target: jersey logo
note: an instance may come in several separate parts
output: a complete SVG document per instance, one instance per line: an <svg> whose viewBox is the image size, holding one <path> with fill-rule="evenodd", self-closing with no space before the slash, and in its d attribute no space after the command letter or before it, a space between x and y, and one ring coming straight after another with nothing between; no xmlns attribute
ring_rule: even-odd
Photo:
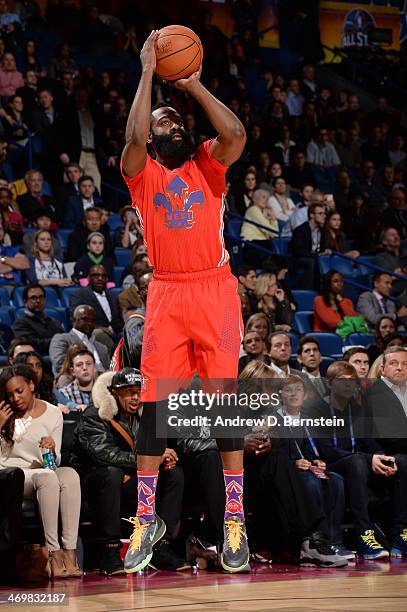
<svg viewBox="0 0 407 612"><path fill-rule="evenodd" d="M154 197L154 203L156 210L160 205L167 211L165 214L165 222L168 229L175 229L180 230L186 228L188 229L192 227L195 221L193 209L191 210L192 206L198 204L202 209L204 202L204 197L202 191L195 191L189 192L189 186L180 177L175 176L168 186L165 194L161 193L156 193Z"/></svg>

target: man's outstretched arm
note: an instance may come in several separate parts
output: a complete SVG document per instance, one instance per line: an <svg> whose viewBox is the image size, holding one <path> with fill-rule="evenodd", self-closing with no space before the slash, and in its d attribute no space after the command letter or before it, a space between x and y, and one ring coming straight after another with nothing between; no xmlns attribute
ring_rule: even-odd
<svg viewBox="0 0 407 612"><path fill-rule="evenodd" d="M229 166L240 158L242 153L247 139L245 130L243 125L235 114L219 100L208 91L200 81L200 72L196 72L187 79L181 79L174 84L178 89L185 90L196 99L198 103L202 106L215 130L218 132L218 136L213 142L211 150L213 156L225 166Z"/></svg>
<svg viewBox="0 0 407 612"><path fill-rule="evenodd" d="M156 65L155 42L158 36L158 31L153 30L145 42L140 54L140 58L142 66L142 74L132 106L128 118L125 137L126 143L122 153L122 166L125 174L130 178L135 176L144 168L147 157L147 148L146 146L150 130L151 108L152 80Z"/></svg>

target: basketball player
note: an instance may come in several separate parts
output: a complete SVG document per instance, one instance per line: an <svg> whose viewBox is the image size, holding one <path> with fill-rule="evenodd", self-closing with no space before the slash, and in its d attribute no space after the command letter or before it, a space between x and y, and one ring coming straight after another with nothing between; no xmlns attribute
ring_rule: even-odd
<svg viewBox="0 0 407 612"><path fill-rule="evenodd" d="M131 519L134 529L125 561L126 572L135 572L145 567L151 559L153 546L165 533L165 524L155 513L155 493L159 467L166 440L156 438L156 399L154 383L157 379L192 378L196 370L201 378L236 378L242 330L241 308L237 292L237 281L231 274L223 236L225 174L228 166L240 158L246 139L245 131L238 118L200 83L200 71L174 85L189 94L201 105L218 134L216 138L206 141L194 152L179 113L173 107L163 106L151 111L152 81L156 66L155 43L159 34L153 30L141 50L142 75L129 115L126 131L126 143L122 156L122 172L142 227L154 273L148 290L147 311L141 360L141 368L145 384L143 392L143 413L139 431L137 466L139 498L137 516ZM243 440L234 439L218 441L223 462L226 497L223 549L221 555L221 565L226 571L239 572L248 568L249 554L243 512ZM154 149L155 161L147 152L147 143Z"/></svg>

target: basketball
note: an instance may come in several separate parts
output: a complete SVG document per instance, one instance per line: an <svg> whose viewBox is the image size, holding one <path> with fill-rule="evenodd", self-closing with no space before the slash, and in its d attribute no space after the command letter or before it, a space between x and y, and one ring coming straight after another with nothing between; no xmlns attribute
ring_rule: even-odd
<svg viewBox="0 0 407 612"><path fill-rule="evenodd" d="M186 27L178 25L174 25L161 28L156 44L156 56L157 60L156 69L156 73L162 78L169 81L174 81L184 78L188 78L190 75L199 70L203 57L203 51L202 44L198 36L190 29Z"/></svg>

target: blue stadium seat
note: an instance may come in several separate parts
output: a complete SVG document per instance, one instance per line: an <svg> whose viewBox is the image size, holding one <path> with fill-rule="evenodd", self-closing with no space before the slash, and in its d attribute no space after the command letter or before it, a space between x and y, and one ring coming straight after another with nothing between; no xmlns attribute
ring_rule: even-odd
<svg viewBox="0 0 407 612"><path fill-rule="evenodd" d="M337 358L342 356L342 348L343 344L340 336L334 333L317 332L313 332L313 336L317 339L320 345L321 353L323 356L327 356Z"/></svg>
<svg viewBox="0 0 407 612"><path fill-rule="evenodd" d="M45 303L46 308L56 308L60 306L58 296L55 290L51 287L44 287L46 295L46 305ZM17 308L24 307L23 296L24 287L15 287L13 294L13 303Z"/></svg>
<svg viewBox="0 0 407 612"><path fill-rule="evenodd" d="M355 273L355 269L353 263L353 261L344 259L338 256L332 255L330 263L330 269L334 269L341 273L345 276L353 276Z"/></svg>
<svg viewBox="0 0 407 612"><path fill-rule="evenodd" d="M115 266L114 269L114 276L116 287L120 287L120 281L124 270L124 266Z"/></svg>
<svg viewBox="0 0 407 612"><path fill-rule="evenodd" d="M118 298L119 294L124 290L120 287L115 287L110 290L113 295L117 298Z"/></svg>
<svg viewBox="0 0 407 612"><path fill-rule="evenodd" d="M229 234L232 238L240 239L240 234L242 222L237 219L228 219L226 220L225 221L225 233Z"/></svg>
<svg viewBox="0 0 407 612"><path fill-rule="evenodd" d="M3 306L10 306L10 299L9 294L5 287L0 287L0 305Z"/></svg>
<svg viewBox="0 0 407 612"><path fill-rule="evenodd" d="M374 338L372 334L356 333L352 333L346 338L345 343L346 344L358 346L358 345L367 346L373 342Z"/></svg>
<svg viewBox="0 0 407 612"><path fill-rule="evenodd" d="M13 307L9 306L1 306L0 309L0 321L4 324L10 327L12 327L11 326L15 319L15 310Z"/></svg>
<svg viewBox="0 0 407 612"><path fill-rule="evenodd" d="M79 287L75 286L76 287L66 287L61 290L61 305L66 308L70 308L69 299L70 295L78 290Z"/></svg>
<svg viewBox="0 0 407 612"><path fill-rule="evenodd" d="M374 265L375 261L375 256L361 256L356 259L356 263L360 264L358 267L360 274L367 274L369 275L374 274L374 270L368 267L363 265L365 263L369 264Z"/></svg>
<svg viewBox="0 0 407 612"><path fill-rule="evenodd" d="M320 255L318 258L318 262L319 266L320 274L323 275L327 274L331 268L330 267L330 255Z"/></svg>
<svg viewBox="0 0 407 612"><path fill-rule="evenodd" d="M301 334L306 334L312 332L312 321L314 313L313 311L304 311L300 312L296 312L293 323L293 328L297 330Z"/></svg>
<svg viewBox="0 0 407 612"><path fill-rule="evenodd" d="M296 305L298 311L309 311L313 310L314 306L314 298L318 295L316 291L308 290L292 290L292 296Z"/></svg>
<svg viewBox="0 0 407 612"><path fill-rule="evenodd" d="M295 356L296 356L297 352L298 342L298 336L295 334L290 333L289 336L291 341L292 355Z"/></svg>
<svg viewBox="0 0 407 612"><path fill-rule="evenodd" d="M120 215L118 213L114 213L109 216L108 223L109 228L113 231L117 228L123 225L123 222Z"/></svg>
<svg viewBox="0 0 407 612"><path fill-rule="evenodd" d="M323 357L321 361L320 368L320 372L322 376L325 376L328 368L331 364L335 362L335 359L328 357Z"/></svg>
<svg viewBox="0 0 407 612"><path fill-rule="evenodd" d="M66 309L64 308L58 307L56 308L44 308L45 315L53 318L60 322L64 328L65 331L67 331L67 322ZM25 308L17 308L15 311L15 315L16 319L24 315Z"/></svg>
<svg viewBox="0 0 407 612"><path fill-rule="evenodd" d="M71 234L73 230L71 229L60 229L57 233L57 237L62 245L63 249L66 249L69 235Z"/></svg>
<svg viewBox="0 0 407 612"><path fill-rule="evenodd" d="M122 266L124 267L131 263L132 251L131 249L121 248L115 248L114 252L116 257L117 264L118 266Z"/></svg>

